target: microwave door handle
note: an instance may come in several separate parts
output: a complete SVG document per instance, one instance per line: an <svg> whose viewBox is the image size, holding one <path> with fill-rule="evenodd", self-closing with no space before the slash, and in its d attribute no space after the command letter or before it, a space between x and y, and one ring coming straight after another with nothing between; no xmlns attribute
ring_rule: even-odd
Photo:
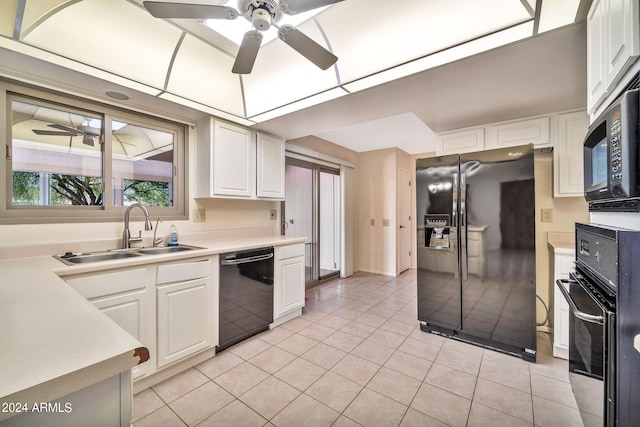
<svg viewBox="0 0 640 427"><path fill-rule="evenodd" d="M556 280L556 284L559 289L567 302L571 310L575 317L584 321L600 325L604 325L604 317L590 314L580 311L564 285L566 283L578 283L564 279Z"/></svg>

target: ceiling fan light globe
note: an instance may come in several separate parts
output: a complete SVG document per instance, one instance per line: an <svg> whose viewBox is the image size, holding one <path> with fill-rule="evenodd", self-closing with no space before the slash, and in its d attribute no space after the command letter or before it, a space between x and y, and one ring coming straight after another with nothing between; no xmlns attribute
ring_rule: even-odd
<svg viewBox="0 0 640 427"><path fill-rule="evenodd" d="M254 9L252 16L252 24L256 30L260 31L264 31L268 30L271 26L271 16L266 10L262 9Z"/></svg>

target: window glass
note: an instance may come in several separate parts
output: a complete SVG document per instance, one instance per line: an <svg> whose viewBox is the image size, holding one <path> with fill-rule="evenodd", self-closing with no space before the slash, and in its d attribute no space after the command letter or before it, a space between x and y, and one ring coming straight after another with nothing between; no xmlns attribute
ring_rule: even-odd
<svg viewBox="0 0 640 427"><path fill-rule="evenodd" d="M12 189L11 204L15 206L35 205L40 206L103 206L103 170L102 166L103 120L99 114L76 111L67 108L38 105L23 101L13 100L11 120L12 132Z"/></svg>
<svg viewBox="0 0 640 427"><path fill-rule="evenodd" d="M126 206L138 202L148 206L167 207L173 206L174 147L176 136L174 132L148 128L121 121L112 120L112 147L113 205L118 206Z"/></svg>

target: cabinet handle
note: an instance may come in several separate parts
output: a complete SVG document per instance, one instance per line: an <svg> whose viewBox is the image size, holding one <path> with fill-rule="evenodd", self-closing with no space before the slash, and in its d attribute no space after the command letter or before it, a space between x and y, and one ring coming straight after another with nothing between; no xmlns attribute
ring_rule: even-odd
<svg viewBox="0 0 640 427"><path fill-rule="evenodd" d="M252 262L256 262L273 258L273 254L267 254L265 255L245 258L226 260L221 261L221 265L236 265L248 263Z"/></svg>

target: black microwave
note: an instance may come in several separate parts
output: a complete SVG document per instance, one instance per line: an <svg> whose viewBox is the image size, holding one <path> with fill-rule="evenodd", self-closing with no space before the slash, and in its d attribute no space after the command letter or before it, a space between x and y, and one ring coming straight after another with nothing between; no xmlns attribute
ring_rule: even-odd
<svg viewBox="0 0 640 427"><path fill-rule="evenodd" d="M638 170L640 165L638 148L640 119L639 104L639 89L633 89L626 92L614 101L590 126L584 142L584 194L591 210L625 210L623 206L637 207L639 202L636 198L640 197L640 186Z"/></svg>

